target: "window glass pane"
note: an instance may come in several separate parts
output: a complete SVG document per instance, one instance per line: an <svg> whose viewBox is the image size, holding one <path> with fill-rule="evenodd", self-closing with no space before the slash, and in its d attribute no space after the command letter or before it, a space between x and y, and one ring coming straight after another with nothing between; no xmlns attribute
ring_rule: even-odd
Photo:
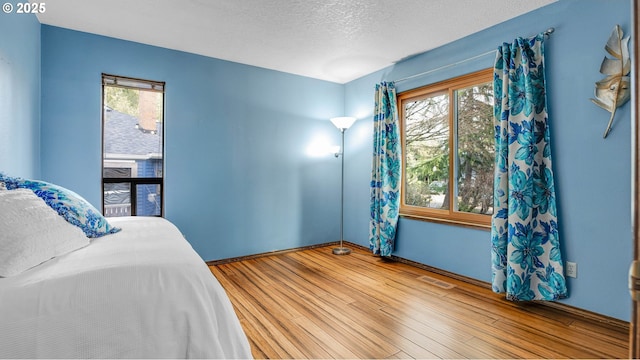
<svg viewBox="0 0 640 360"><path fill-rule="evenodd" d="M162 124L163 114L163 94L159 92L147 91L136 89L110 86L106 85L104 89L104 145L103 154L105 170L110 167L121 167L113 164L120 162L127 161L135 164L129 167L132 172L128 177L162 177L163 128ZM122 177L121 174L115 177Z"/></svg>
<svg viewBox="0 0 640 360"><path fill-rule="evenodd" d="M161 202L160 185L150 184L144 184L142 185L136 185L137 194L136 211L137 216L161 216Z"/></svg>
<svg viewBox="0 0 640 360"><path fill-rule="evenodd" d="M131 187L130 183L104 183L104 208L105 206L104 216L108 217L127 216L131 215Z"/></svg>
<svg viewBox="0 0 640 360"><path fill-rule="evenodd" d="M463 212L486 214L492 214L493 196L494 144L493 113L493 90L492 83L485 83L456 91L457 103L457 165L456 170L457 185L456 210Z"/></svg>
<svg viewBox="0 0 640 360"><path fill-rule="evenodd" d="M404 102L405 139L404 143L406 151L405 159L406 163L405 174L405 203L408 205L442 209L449 209L448 187L449 177L449 100L448 94L437 94L414 101Z"/></svg>
<svg viewBox="0 0 640 360"><path fill-rule="evenodd" d="M103 170L103 177L112 178L131 178L132 170L132 168L128 167L115 167L118 165L112 164L108 164L110 165L114 165L114 167L111 167L106 164Z"/></svg>

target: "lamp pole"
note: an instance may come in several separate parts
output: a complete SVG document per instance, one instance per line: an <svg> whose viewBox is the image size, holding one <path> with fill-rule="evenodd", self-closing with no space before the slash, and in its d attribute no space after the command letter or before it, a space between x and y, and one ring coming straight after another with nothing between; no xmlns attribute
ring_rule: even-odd
<svg viewBox="0 0 640 360"><path fill-rule="evenodd" d="M341 159L341 196L340 219L340 246L332 250L333 254L338 255L347 255L351 253L350 249L343 247L343 235L344 213L344 134L347 128L341 128L341 152L336 154L336 157L342 154Z"/></svg>
<svg viewBox="0 0 640 360"><path fill-rule="evenodd" d="M347 255L351 253L350 249L343 247L344 206L344 154L345 132L356 121L356 117L337 117L329 119L341 132L341 150L334 155L337 157L342 155L341 164L341 195L340 218L340 245L332 250L333 254L338 255Z"/></svg>

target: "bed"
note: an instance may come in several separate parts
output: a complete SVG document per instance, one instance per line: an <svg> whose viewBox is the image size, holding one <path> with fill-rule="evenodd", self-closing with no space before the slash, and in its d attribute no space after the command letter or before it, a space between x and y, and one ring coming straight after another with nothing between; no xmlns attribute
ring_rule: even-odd
<svg viewBox="0 0 640 360"><path fill-rule="evenodd" d="M17 274L0 278L0 358L251 358L250 347L229 299L224 290L205 264L175 226L165 219L156 217L124 217L108 219L113 231L107 235L91 238L81 235L88 241L77 249L52 258ZM7 209L1 209L1 205L16 207L0 197L0 211L7 214ZM12 193L18 190L0 190L0 194ZM0 236L6 236L3 228Z"/></svg>

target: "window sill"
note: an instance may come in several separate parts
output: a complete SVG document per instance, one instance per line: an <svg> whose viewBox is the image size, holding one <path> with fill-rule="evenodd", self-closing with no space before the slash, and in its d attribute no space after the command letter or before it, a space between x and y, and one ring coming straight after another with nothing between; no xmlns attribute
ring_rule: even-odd
<svg viewBox="0 0 640 360"><path fill-rule="evenodd" d="M422 221L431 222L448 225L460 226L464 227L477 229L481 230L490 231L491 229L491 223L485 224L480 224L471 222L467 222L462 220L447 219L427 216L423 215L410 214L406 214L400 213L400 217L403 218Z"/></svg>

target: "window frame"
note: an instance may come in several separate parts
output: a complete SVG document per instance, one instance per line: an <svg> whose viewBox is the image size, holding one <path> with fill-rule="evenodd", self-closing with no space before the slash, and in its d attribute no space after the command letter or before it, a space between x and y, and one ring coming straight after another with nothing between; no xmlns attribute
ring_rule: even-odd
<svg viewBox="0 0 640 360"><path fill-rule="evenodd" d="M137 185L158 185L160 198L160 214L153 216L160 217L165 217L164 180L166 171L165 148L165 93L166 83L161 81L155 81L102 73L101 78L101 118L102 122L101 147L101 165L102 211L105 215L105 184L114 183L122 183L129 184L131 207L129 216L137 216ZM148 91L162 93L162 118L161 125L162 147L161 151L162 157L162 176L158 177L131 177L127 178L119 177L104 177L105 161L104 151L105 147L105 86L135 89L141 91Z"/></svg>
<svg viewBox="0 0 640 360"><path fill-rule="evenodd" d="M410 102L446 93L449 97L449 162L449 179L447 189L449 193L449 209L441 209L424 207L407 204L405 196L406 192L406 152L403 150L402 157L401 190L399 214L403 217L427 221L467 226L485 229L490 229L492 215L463 212L454 210L455 198L454 188L456 187L455 169L457 158L455 152L457 148L457 128L455 90L493 81L493 68L488 68L482 70L402 92L397 95L397 104L401 143L403 149L406 149L405 142L405 102Z"/></svg>

